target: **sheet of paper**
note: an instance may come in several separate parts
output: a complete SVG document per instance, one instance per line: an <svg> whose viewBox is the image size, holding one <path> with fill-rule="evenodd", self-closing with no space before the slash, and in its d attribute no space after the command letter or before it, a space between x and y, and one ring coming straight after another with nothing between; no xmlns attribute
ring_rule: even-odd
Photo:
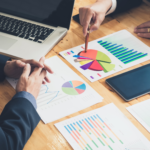
<svg viewBox="0 0 150 150"><path fill-rule="evenodd" d="M88 79L92 82L96 81L105 77L113 74L122 70L138 64L148 60L150 59L150 48L135 37L132 34L125 30L120 31L105 37L96 40L88 43L88 49L87 53L83 52L85 44L63 51L59 53L79 71ZM80 59L80 63L79 61L75 62L76 59Z"/></svg>
<svg viewBox="0 0 150 150"><path fill-rule="evenodd" d="M56 120L76 112L91 106L100 102L102 102L102 97L81 78L75 73L61 60L56 56L55 56L46 60L46 64L48 64L51 68L53 70L54 74L50 74L48 73L49 78L50 78L51 82L50 84L42 85L41 90L37 99L37 111L44 122L44 123L48 123ZM11 79L7 79L10 84L15 88L17 83L17 80Z"/></svg>
<svg viewBox="0 0 150 150"><path fill-rule="evenodd" d="M149 133L150 131L150 99L148 100L146 100L142 102L136 104L132 106L125 108L142 124L148 131Z"/></svg>
<svg viewBox="0 0 150 150"><path fill-rule="evenodd" d="M144 136L126 117L113 103L112 103L105 106L92 111L86 113L66 120L56 124L55 125L57 128L69 143L72 147L75 150L150 150L150 143Z"/></svg>

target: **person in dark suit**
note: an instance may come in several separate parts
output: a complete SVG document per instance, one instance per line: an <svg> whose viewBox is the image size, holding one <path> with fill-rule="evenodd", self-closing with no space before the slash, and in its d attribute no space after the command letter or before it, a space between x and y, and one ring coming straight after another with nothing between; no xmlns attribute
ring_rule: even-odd
<svg viewBox="0 0 150 150"><path fill-rule="evenodd" d="M51 69L46 65L44 63L45 57L41 58L39 62L32 60L17 60L11 61L10 58L6 57L7 56L0 55L0 81L2 82L5 78L6 77L19 78L16 89L17 94L10 100L3 110L0 116L0 150L22 150L27 141L31 135L33 131L39 122L40 118L36 111L36 99L39 93L40 89L42 83L45 83L45 81L50 82L47 76L46 75L46 70L51 73L52 73ZM46 80L43 82L44 78Z"/></svg>
<svg viewBox="0 0 150 150"><path fill-rule="evenodd" d="M79 9L79 13L80 23L83 27L83 32L84 36L86 36L88 27L91 22L92 26L90 28L90 32L97 30L103 21L106 15L110 14L114 14L122 12L130 9L134 7L139 6L142 2L142 0L97 0L96 3L93 4L88 6L82 7ZM150 38L150 21L145 23L144 23L135 28L134 32L138 34L138 36L145 38Z"/></svg>

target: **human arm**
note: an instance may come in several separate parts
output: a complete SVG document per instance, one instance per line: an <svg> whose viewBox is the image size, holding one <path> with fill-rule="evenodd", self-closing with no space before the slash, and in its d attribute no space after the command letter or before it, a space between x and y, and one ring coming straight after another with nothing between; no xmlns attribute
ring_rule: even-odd
<svg viewBox="0 0 150 150"><path fill-rule="evenodd" d="M40 120L40 118L32 104L27 99L19 97L20 98L13 98L5 107L0 117L0 146L2 150L22 150L27 141L31 135L33 131L39 122Z"/></svg>
<svg viewBox="0 0 150 150"><path fill-rule="evenodd" d="M18 82L17 87L16 89L17 93L12 99L5 107L0 117L0 145L1 149L6 150L22 150L27 141L40 120L40 118L35 109L33 104L28 100L28 97L23 97L19 96L21 92L25 92L29 94L30 94L31 98L35 100L37 98L42 82L46 75L46 71L41 68L36 67L31 74L31 68L29 64L26 64L24 68L23 73L20 78ZM45 59L41 59L42 62Z"/></svg>
<svg viewBox="0 0 150 150"><path fill-rule="evenodd" d="M4 67L5 67L7 61L11 59L10 58L2 55L0 55L0 82L4 80L6 75L5 75L4 71Z"/></svg>
<svg viewBox="0 0 150 150"><path fill-rule="evenodd" d="M135 7L139 6L142 2L142 0L116 0L116 8L114 12L113 11L114 14L126 11L134 7Z"/></svg>
<svg viewBox="0 0 150 150"><path fill-rule="evenodd" d="M115 14L118 13L125 11L141 4L142 0L98 0L93 4L88 6L82 7L79 9L79 13L80 23L83 27L83 33L86 37L88 26L91 22L92 26L90 28L90 32L97 30L105 18L105 16L111 13Z"/></svg>
<svg viewBox="0 0 150 150"><path fill-rule="evenodd" d="M88 6L82 7L79 9L79 13L80 23L83 27L83 33L85 37L87 33L87 31L89 24L93 24L92 25L90 28L90 32L91 32L98 29L101 24L103 21L108 10L111 8L112 4L112 0L97 0L96 3L93 4Z"/></svg>

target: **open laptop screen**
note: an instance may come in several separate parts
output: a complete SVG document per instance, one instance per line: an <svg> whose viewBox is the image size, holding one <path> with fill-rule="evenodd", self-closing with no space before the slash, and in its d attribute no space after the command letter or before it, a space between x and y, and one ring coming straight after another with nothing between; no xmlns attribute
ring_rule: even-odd
<svg viewBox="0 0 150 150"><path fill-rule="evenodd" d="M5 13L17 16L31 20L46 24L54 26L59 26L64 27L69 29L71 18L72 13L74 4L74 0L0 0L0 11Z"/></svg>

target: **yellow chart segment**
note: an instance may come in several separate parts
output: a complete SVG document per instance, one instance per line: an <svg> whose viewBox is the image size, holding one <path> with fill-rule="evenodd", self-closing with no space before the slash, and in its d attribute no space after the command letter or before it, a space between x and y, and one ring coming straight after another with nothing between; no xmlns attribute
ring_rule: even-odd
<svg viewBox="0 0 150 150"><path fill-rule="evenodd" d="M78 62L82 65L84 65L93 61L94 60L86 60L88 61L84 61Z"/></svg>

